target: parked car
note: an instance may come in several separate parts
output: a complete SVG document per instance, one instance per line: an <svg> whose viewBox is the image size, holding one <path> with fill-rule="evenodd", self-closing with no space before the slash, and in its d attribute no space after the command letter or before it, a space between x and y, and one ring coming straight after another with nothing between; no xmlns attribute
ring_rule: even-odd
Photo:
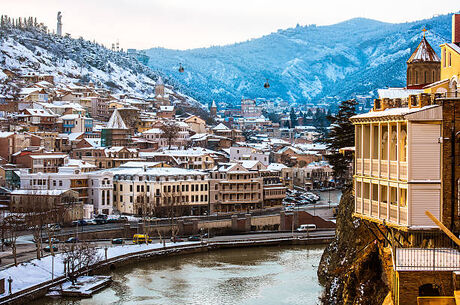
<svg viewBox="0 0 460 305"><path fill-rule="evenodd" d="M111 240L112 244L123 244L124 242L122 238L116 238Z"/></svg>
<svg viewBox="0 0 460 305"><path fill-rule="evenodd" d="M75 243L79 242L78 238L74 237L72 237L68 238L65 242L66 243Z"/></svg>
<svg viewBox="0 0 460 305"><path fill-rule="evenodd" d="M96 216L95 219L94 219L97 224L104 224L108 223L108 216L104 214L100 214Z"/></svg>
<svg viewBox="0 0 460 305"><path fill-rule="evenodd" d="M52 245L51 248L49 245L47 246L43 249L45 252L51 252L51 249L53 249L53 253L54 252L58 251L58 247L56 245Z"/></svg>
<svg viewBox="0 0 460 305"><path fill-rule="evenodd" d="M171 242L175 242L173 243L180 242L184 242L184 240L182 238L178 237L171 237Z"/></svg>
<svg viewBox="0 0 460 305"><path fill-rule="evenodd" d="M193 236L189 236L188 238L188 241L201 241L201 240L200 236L196 236L197 235Z"/></svg>
<svg viewBox="0 0 460 305"><path fill-rule="evenodd" d="M72 222L72 225L75 226L84 226L88 225L88 222L86 220L80 219L82 220L76 220Z"/></svg>
<svg viewBox="0 0 460 305"><path fill-rule="evenodd" d="M49 229L51 231L57 231L61 230L61 226L58 224L47 224L42 227L42 228L46 230L47 229Z"/></svg>
<svg viewBox="0 0 460 305"><path fill-rule="evenodd" d="M207 238L211 238L214 236L211 234L206 233L202 235L203 240L204 239Z"/></svg>
<svg viewBox="0 0 460 305"><path fill-rule="evenodd" d="M50 239L48 239L44 242L47 243L51 243L49 242L53 243L51 244L60 243L60 240L58 238L54 238L54 237Z"/></svg>
<svg viewBox="0 0 460 305"><path fill-rule="evenodd" d="M97 220L93 219L89 219L91 220L85 220L88 226L89 225L96 225L98 224Z"/></svg>

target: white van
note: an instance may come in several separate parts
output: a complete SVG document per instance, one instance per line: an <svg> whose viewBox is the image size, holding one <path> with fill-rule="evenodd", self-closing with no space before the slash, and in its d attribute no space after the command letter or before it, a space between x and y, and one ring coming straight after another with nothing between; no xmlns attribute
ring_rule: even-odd
<svg viewBox="0 0 460 305"><path fill-rule="evenodd" d="M315 224L303 224L298 228L297 229L298 232L302 232L315 231L317 228Z"/></svg>

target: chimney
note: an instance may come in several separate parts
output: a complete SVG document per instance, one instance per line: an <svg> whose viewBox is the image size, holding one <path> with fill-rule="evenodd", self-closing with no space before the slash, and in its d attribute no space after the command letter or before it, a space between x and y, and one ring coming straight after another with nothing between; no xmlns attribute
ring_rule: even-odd
<svg viewBox="0 0 460 305"><path fill-rule="evenodd" d="M452 17L452 43L459 44L460 44L460 14L453 14Z"/></svg>

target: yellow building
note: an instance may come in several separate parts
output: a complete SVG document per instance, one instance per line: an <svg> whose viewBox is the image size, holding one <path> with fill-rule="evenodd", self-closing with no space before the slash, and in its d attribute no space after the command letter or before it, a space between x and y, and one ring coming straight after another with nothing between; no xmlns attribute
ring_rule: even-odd
<svg viewBox="0 0 460 305"><path fill-rule="evenodd" d="M452 43L445 43L441 45L441 76L440 81L431 84L425 87L425 92L433 94L437 93L447 97L455 97L459 96L460 63L460 14L454 14L452 17Z"/></svg>

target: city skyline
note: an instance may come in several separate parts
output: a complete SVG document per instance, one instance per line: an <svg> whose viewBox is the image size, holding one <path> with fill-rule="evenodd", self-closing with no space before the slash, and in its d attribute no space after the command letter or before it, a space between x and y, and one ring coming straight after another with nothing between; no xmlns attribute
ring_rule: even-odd
<svg viewBox="0 0 460 305"><path fill-rule="evenodd" d="M306 24L328 25L338 23L352 18L363 17L393 23L413 21L432 17L434 15L459 11L460 5L457 1L446 0L441 3L421 0L416 7L408 3L394 0L383 3L370 3L361 0L344 3L340 1L331 1L328 5L292 0L281 3L273 1L257 1L246 2L239 0L228 3L217 3L207 0L193 1L171 0L167 4L156 1L137 0L133 2L121 0L111 1L101 0L96 3L87 0L79 1L78 5L69 1L45 0L38 3L31 0L2 3L2 13L15 17L34 16L49 27L51 31L56 31L56 15L59 10L63 15L63 33L70 33L74 38L81 37L101 43L108 47L113 43L119 42L121 48L146 49L156 47L162 47L174 49L188 49L231 44L267 35L277 30ZM412 11L410 15L406 14L408 10Z"/></svg>

